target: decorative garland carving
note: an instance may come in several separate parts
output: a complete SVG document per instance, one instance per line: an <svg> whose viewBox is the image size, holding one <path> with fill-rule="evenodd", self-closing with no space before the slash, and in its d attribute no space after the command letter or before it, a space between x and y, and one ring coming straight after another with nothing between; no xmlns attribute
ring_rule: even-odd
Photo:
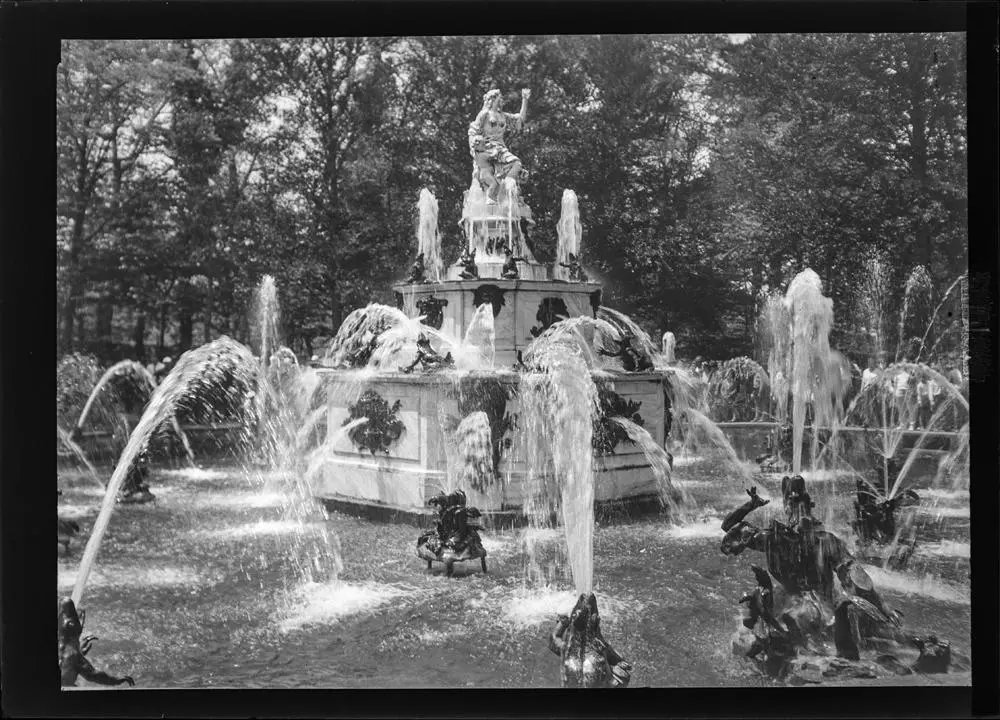
<svg viewBox="0 0 1000 720"><path fill-rule="evenodd" d="M495 285L489 284L478 286L473 292L473 305L477 308L484 303L489 303L492 305L494 318L498 316L502 307L505 305L504 294L504 290Z"/></svg>
<svg viewBox="0 0 1000 720"><path fill-rule="evenodd" d="M375 391L370 389L363 393L356 404L348 406L349 417L342 423L342 427L359 418L367 418L367 422L359 425L348 431L348 437L356 448L370 451L373 455L378 451L388 454L390 446L399 440L405 429L404 423L399 419L398 414L402 403L399 399L392 406Z"/></svg>
<svg viewBox="0 0 1000 720"><path fill-rule="evenodd" d="M569 318L569 312L563 298L554 297L548 297L543 299L539 305L536 315L536 319L540 324L530 329L531 335L537 338L562 318Z"/></svg>
<svg viewBox="0 0 1000 720"><path fill-rule="evenodd" d="M449 300L435 298L433 294L416 302L416 306L418 310L418 315L425 316L424 324L435 329L440 330L443 324L443 308L449 304Z"/></svg>
<svg viewBox="0 0 1000 720"><path fill-rule="evenodd" d="M592 443L595 453L602 455L614 454L616 448L622 441L633 442L621 425L612 418L624 418L631 421L640 426L644 425L643 419L638 412L642 402L629 400L616 393L609 382L602 380L596 380L599 404L599 414L593 425L593 432Z"/></svg>

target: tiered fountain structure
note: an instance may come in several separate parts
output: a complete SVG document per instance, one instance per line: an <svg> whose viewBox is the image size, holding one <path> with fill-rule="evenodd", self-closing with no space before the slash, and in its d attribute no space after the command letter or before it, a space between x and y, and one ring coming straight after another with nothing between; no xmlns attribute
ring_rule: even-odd
<svg viewBox="0 0 1000 720"><path fill-rule="evenodd" d="M526 483L540 473L552 473L559 460L534 452L526 438L526 389L532 386L529 358L540 339L562 333L585 357L578 367L598 382L602 399L593 422L628 428L568 449L574 453L593 453L594 502L659 505L668 479L652 448L662 451L669 422L668 374L647 363L629 367L609 358L625 338L649 358L657 351L626 317L602 309L602 288L579 267L581 226L575 193L565 190L559 224L557 262L543 265L534 258L525 236L534 223L512 177L505 179L496 202L489 201L476 181L466 194L461 222L465 232L466 249L457 263L442 269L436 202L428 191L421 192L418 248L423 261L421 270L394 287L398 307L369 306L346 319L319 376L330 385L326 428L330 435L357 417L368 417L364 433L348 434L332 446L313 482L314 494L336 509L364 509L384 518L427 514L426 500L447 488L463 485L474 504L485 513L515 521L526 514ZM415 341L422 333L440 357L450 353L455 363L427 371L406 372L414 356ZM477 460L465 457L471 431L477 427L486 435L479 444L489 447L488 478L476 480L466 469ZM375 350L345 363L343 350L367 344Z"/></svg>

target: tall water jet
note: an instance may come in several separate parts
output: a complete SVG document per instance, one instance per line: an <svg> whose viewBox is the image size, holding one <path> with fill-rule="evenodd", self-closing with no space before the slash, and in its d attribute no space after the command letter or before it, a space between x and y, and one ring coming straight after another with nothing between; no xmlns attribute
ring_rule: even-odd
<svg viewBox="0 0 1000 720"><path fill-rule="evenodd" d="M829 334L833 324L833 300L822 295L820 278L813 270L807 269L798 274L789 285L785 299L790 327L791 349L785 364L791 382L793 445L792 471L797 474L802 471L802 443L808 402L813 407L812 420L814 426L829 427L837 422L836 407L843 395L843 388L829 386L828 381L840 375L837 361L840 356L832 351L829 345ZM813 432L814 456L817 434Z"/></svg>
<svg viewBox="0 0 1000 720"><path fill-rule="evenodd" d="M281 316L276 283L272 275L264 275L256 293L254 313L255 336L258 344L259 356L265 364L279 345Z"/></svg>
<svg viewBox="0 0 1000 720"><path fill-rule="evenodd" d="M675 350L676 346L676 341L674 333L667 331L663 333L661 349L663 360L666 364L672 364L676 362Z"/></svg>
<svg viewBox="0 0 1000 720"><path fill-rule="evenodd" d="M151 435L174 411L186 394L204 387L209 387L228 374L244 377L249 385L256 368L256 361L247 347L223 335L213 342L189 351L182 356L174 368L157 388L122 453L106 489L104 500L84 552L72 596L74 603L79 604L115 504L118 493L136 457L146 445Z"/></svg>
<svg viewBox="0 0 1000 720"><path fill-rule="evenodd" d="M759 320L759 331L762 343L762 353L766 359L771 399L774 409L774 415L779 427L787 424L791 384L790 367L792 341L789 309L784 297L777 292L766 298Z"/></svg>
<svg viewBox="0 0 1000 720"><path fill-rule="evenodd" d="M889 266L882 254L872 249L867 255L864 261L861 287L858 295L856 312L861 326L866 330L870 351L870 361L875 365L885 358L887 337L886 322L890 312L891 291Z"/></svg>
<svg viewBox="0 0 1000 720"><path fill-rule="evenodd" d="M565 533L568 557L577 593L590 593L593 588L594 487L592 442L594 421L599 411L597 388L578 347L562 342L554 342L551 336L542 335L532 346L529 361L530 372L523 376L522 406L525 439L530 461L530 491L543 495L538 505L546 516L554 498L544 498L553 489L557 489ZM545 476L550 470L551 480Z"/></svg>
<svg viewBox="0 0 1000 720"><path fill-rule="evenodd" d="M897 362L901 360L914 360L919 354L918 346L921 333L932 321L931 306L933 287L929 274L923 265L916 265L909 274L905 285L903 306L900 315L898 330L898 344L895 358Z"/></svg>
<svg viewBox="0 0 1000 720"><path fill-rule="evenodd" d="M441 255L441 240L438 228L438 202L434 196L428 189L424 188L420 192L418 202L418 252L424 256L425 276L427 281L435 283L441 282L443 278L443 261Z"/></svg>
<svg viewBox="0 0 1000 720"><path fill-rule="evenodd" d="M562 196L561 207L561 215L557 225L557 250L556 263L553 270L555 279L568 281L570 277L570 268L563 266L569 264L571 254L579 259L581 246L582 230L577 196L573 190L565 189Z"/></svg>

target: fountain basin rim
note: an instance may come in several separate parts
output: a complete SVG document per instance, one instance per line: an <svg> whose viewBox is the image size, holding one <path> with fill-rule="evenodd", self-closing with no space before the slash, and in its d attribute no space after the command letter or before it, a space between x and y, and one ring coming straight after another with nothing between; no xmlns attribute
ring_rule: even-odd
<svg viewBox="0 0 1000 720"><path fill-rule="evenodd" d="M930 438L956 438L965 434L958 431L944 431L904 430L897 428L888 428L889 431L906 435L921 436L925 435ZM752 422L748 421L740 422L719 422L715 424L721 429L740 429L744 428L755 429L778 429L779 423L775 422ZM879 427L839 426L837 432L881 432L887 429ZM806 429L832 430L831 426L815 426L807 425Z"/></svg>
<svg viewBox="0 0 1000 720"><path fill-rule="evenodd" d="M373 522L414 525L423 528L430 528L438 514L434 510L405 506L399 506L375 500L364 499L336 494L329 494L318 498L327 511L363 518ZM595 517L600 524L611 524L623 518L627 521L664 513L663 505L658 495L648 493L611 500L594 500ZM508 529L524 527L528 524L528 517L518 505L494 510L482 510L482 522L487 532L493 529Z"/></svg>
<svg viewBox="0 0 1000 720"><path fill-rule="evenodd" d="M532 371L499 368L488 371L480 370L461 371L453 369L424 372L404 373L398 370L377 370L365 379L379 378L380 381L410 385L415 384L440 384L446 381L451 382L457 379L492 379L512 385L518 384L522 376L532 374ZM663 379L669 371L635 372L630 373L614 369L592 370L598 377L621 381ZM365 368L344 368L321 366L312 367L318 375L348 375L361 373Z"/></svg>
<svg viewBox="0 0 1000 720"><path fill-rule="evenodd" d="M553 289L591 292L602 287L600 283L596 282L581 283L577 282L569 282L553 279L544 280L492 278L488 277L468 280L444 280L439 282L413 283L402 283L393 285L393 289L398 292L412 292L424 288L431 288L446 287L450 289L475 290L486 283L505 290L544 290Z"/></svg>

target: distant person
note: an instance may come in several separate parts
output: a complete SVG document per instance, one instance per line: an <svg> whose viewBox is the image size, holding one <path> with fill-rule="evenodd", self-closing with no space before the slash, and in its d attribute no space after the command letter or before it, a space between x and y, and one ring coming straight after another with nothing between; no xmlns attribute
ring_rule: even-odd
<svg viewBox="0 0 1000 720"><path fill-rule="evenodd" d="M917 410L916 427L920 429L925 429L930 425L931 411L931 391L929 385L930 381L920 377L916 382L916 392L918 405Z"/></svg>
<svg viewBox="0 0 1000 720"><path fill-rule="evenodd" d="M157 384L160 384L173 368L173 359L169 356L165 356L161 361L161 362L156 365L154 374Z"/></svg>
<svg viewBox="0 0 1000 720"><path fill-rule="evenodd" d="M878 376L876 371L872 369L870 364L862 371L861 389L863 391L875 382Z"/></svg>
<svg viewBox="0 0 1000 720"><path fill-rule="evenodd" d="M905 420L903 412L907 391L909 386L910 374L904 370L900 370L896 375L892 382L893 401L893 425L901 427Z"/></svg>

